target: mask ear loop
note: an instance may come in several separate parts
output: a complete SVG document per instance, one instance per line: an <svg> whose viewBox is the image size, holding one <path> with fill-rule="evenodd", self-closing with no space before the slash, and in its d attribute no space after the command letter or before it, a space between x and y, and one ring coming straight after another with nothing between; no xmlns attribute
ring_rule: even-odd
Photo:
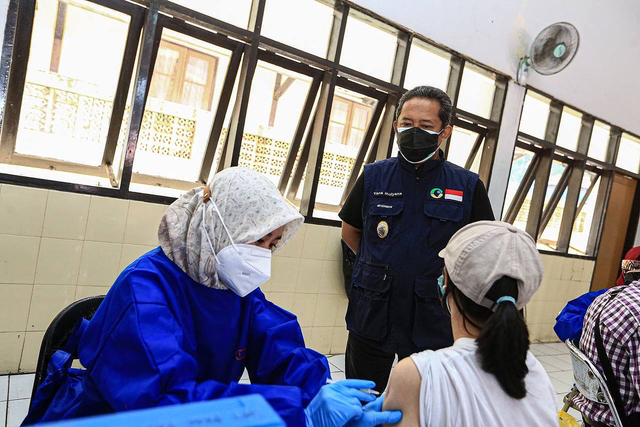
<svg viewBox="0 0 640 427"><path fill-rule="evenodd" d="M203 226L205 230L205 236L207 240L215 260L217 261L217 257L214 250L212 243L209 236L208 229L206 221L206 203L210 198L210 194L211 193L207 194L208 187L205 187L205 195L203 198L202 208L203 212L202 219Z"/></svg>
<svg viewBox="0 0 640 427"><path fill-rule="evenodd" d="M211 199L211 195L209 186L208 185L204 187L203 205L202 203L203 211L203 222L206 231L207 224L206 221L206 202L209 201L211 202L229 238L231 244L236 252L239 252L224 221L223 222L222 216L218 209L217 205ZM207 231L205 234L213 253L213 246L211 242L210 238ZM214 257L215 259L215 252Z"/></svg>

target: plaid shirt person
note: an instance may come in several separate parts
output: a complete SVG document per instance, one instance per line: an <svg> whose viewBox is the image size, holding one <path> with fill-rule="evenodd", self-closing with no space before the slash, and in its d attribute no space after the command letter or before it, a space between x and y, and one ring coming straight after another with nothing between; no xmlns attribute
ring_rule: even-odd
<svg viewBox="0 0 640 427"><path fill-rule="evenodd" d="M640 281L631 283L622 291L602 310L609 300L611 290L597 297L588 309L584 321L583 333L580 340L579 346L582 352L592 361L601 373L604 373L599 359L594 334L595 323L600 310L601 333L604 347L620 389L621 398L624 403L626 415L640 412ZM593 402L578 394L573 401L583 414L591 420L613 426L614 422L608 406Z"/></svg>

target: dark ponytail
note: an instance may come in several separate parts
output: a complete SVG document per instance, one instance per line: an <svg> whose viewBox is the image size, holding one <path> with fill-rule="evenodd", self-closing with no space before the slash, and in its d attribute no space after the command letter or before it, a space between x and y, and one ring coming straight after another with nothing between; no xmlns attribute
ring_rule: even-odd
<svg viewBox="0 0 640 427"><path fill-rule="evenodd" d="M474 303L458 289L454 285L452 289L455 303L465 321L475 326L479 323L480 333L476 340L480 362L483 370L494 375L502 388L510 397L521 399L526 396L525 377L528 372L526 361L529 348L529 335L527 326L522 315L517 309L514 303L507 301L498 304L495 312L487 308ZM508 277L502 277L496 281L485 296L493 302L504 296L509 296L517 299L518 294L516 281Z"/></svg>

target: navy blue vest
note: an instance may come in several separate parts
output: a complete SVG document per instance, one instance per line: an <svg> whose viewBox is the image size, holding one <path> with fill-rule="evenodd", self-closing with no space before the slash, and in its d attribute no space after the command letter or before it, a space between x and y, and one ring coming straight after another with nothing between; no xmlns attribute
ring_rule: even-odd
<svg viewBox="0 0 640 427"><path fill-rule="evenodd" d="M352 286L346 318L348 330L379 350L406 355L426 349L437 349L451 345L453 341L449 319L440 305L437 279L442 272L443 261L438 255L455 232L470 222L473 194L479 176L442 159L428 161L419 169L402 158L392 158L364 166L363 234L354 266Z"/></svg>

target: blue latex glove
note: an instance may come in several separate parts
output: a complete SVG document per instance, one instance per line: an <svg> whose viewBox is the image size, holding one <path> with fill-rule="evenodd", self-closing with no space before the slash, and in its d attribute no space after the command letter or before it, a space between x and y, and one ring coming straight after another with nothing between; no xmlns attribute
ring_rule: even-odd
<svg viewBox="0 0 640 427"><path fill-rule="evenodd" d="M374 401L369 403L363 408L363 412L361 416L352 419L346 426L351 427L365 427L376 426L382 424L396 424L402 419L402 411L382 411L384 396L383 394Z"/></svg>
<svg viewBox="0 0 640 427"><path fill-rule="evenodd" d="M371 389L375 387L375 383L367 380L347 379L323 386L305 410L305 415L308 427L334 427L343 426L353 418L362 416L363 412L361 401L368 402L374 401L375 397L371 394L360 391L360 389Z"/></svg>

